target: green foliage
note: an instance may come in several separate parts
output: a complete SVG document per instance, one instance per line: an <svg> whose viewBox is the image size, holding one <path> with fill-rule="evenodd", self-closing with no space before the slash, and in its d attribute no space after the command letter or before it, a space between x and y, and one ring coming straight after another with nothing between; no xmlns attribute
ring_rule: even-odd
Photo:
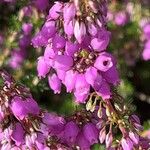
<svg viewBox="0 0 150 150"><path fill-rule="evenodd" d="M104 146L99 144L95 144L92 148L92 150L105 150L105 147Z"/></svg>

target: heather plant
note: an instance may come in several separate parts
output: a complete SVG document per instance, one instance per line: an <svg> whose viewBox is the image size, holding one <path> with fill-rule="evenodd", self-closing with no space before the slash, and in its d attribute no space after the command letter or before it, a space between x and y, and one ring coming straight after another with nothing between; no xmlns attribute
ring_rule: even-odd
<svg viewBox="0 0 150 150"><path fill-rule="evenodd" d="M0 70L0 135L0 149L5 150L35 149L40 150L88 150L93 149L122 150L147 150L150 148L149 129L149 124L142 125L143 123L135 112L135 108L136 102L132 103L131 97L148 102L149 88L138 91L138 85L134 85L136 78L140 82L135 75L141 75L136 72L136 65L142 54L143 60L149 60L149 24L148 19L142 19L146 10L141 11L141 17L135 17L140 5L129 1L121 2L115 1L109 2L106 0L80 0L56 1L40 0L20 1L22 2L17 1L0 1L0 8L6 7L8 11L2 11L5 15L0 15L0 24L4 28L0 30L0 46L2 50L0 58L0 66L13 74L14 78L4 70ZM143 86L148 84L147 79L150 73L142 71ZM20 82L24 83L26 86L22 85ZM144 46L143 54L141 51ZM143 118L144 114L139 117Z"/></svg>

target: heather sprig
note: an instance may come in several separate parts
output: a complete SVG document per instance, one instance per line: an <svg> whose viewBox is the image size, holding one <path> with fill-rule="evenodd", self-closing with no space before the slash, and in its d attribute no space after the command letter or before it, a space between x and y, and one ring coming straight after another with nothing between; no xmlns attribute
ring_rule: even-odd
<svg viewBox="0 0 150 150"><path fill-rule="evenodd" d="M111 93L110 86L118 85L119 81L119 77L118 72L116 68L116 60L112 55L107 52L105 52L110 40L110 32L106 29L107 1L78 1L75 0L64 3L62 2L57 2L53 5L49 11L49 15L47 16L47 20L41 29L37 34L32 40L33 46L37 47L42 46L46 47L45 51L43 56L39 57L37 65L38 77L43 78L48 77L48 81L51 88L56 93L60 93L62 84L65 85L67 92L73 92L77 103L85 103L88 97L91 90L95 90L104 99L111 98ZM69 82L71 78L72 82Z"/></svg>
<svg viewBox="0 0 150 150"><path fill-rule="evenodd" d="M141 132L143 128L137 115L133 114L132 107L132 105L127 103L124 99L124 98L120 96L116 90L113 90L113 94L111 99L103 100L100 96L95 93L92 93L89 100L86 105L86 109L92 112L96 111L97 109L97 115L100 119L97 127L100 131L99 133L99 137L100 143L104 143L105 142L107 150L108 149L126 150L139 149L148 149L149 147L149 143L150 141L147 139L145 139L141 136ZM120 133L120 137L116 137L115 135L116 131ZM141 141L143 140L146 142L145 143Z"/></svg>
<svg viewBox="0 0 150 150"><path fill-rule="evenodd" d="M37 149L41 150L46 149L44 150L55 149L69 149L68 147L61 143L61 142L57 136L62 131L65 124L65 120L61 117L53 113L47 113L46 111L42 111L39 107L37 103L33 98L28 88L15 82L13 78L5 71L1 69L0 74L0 75L3 81L3 84L1 85L0 92L0 104L1 102L0 111L0 124L1 122L0 131L0 147L2 150L11 149L17 149L15 150L24 149Z"/></svg>

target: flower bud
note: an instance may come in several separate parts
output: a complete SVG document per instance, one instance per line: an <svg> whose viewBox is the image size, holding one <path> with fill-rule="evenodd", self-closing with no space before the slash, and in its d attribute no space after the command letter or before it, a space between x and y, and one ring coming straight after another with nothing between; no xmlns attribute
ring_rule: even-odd
<svg viewBox="0 0 150 150"><path fill-rule="evenodd" d="M38 60L37 67L38 75L40 78L43 77L45 78L50 69L46 62L45 61L44 57L39 57Z"/></svg>
<svg viewBox="0 0 150 150"><path fill-rule="evenodd" d="M48 78L48 82L51 89L54 90L55 95L56 93L60 93L61 89L61 82L57 75L55 74L51 75L49 75Z"/></svg>
<svg viewBox="0 0 150 150"><path fill-rule="evenodd" d="M106 130L105 125L100 131L99 135L99 139L101 144L105 141L106 135Z"/></svg>
<svg viewBox="0 0 150 150"><path fill-rule="evenodd" d="M65 7L64 5L63 14L64 20L65 22L69 22L74 18L76 13L76 9L74 3L69 2L71 3L66 3Z"/></svg>
<svg viewBox="0 0 150 150"><path fill-rule="evenodd" d="M69 70L68 72L67 70L64 81L64 85L66 86L67 90L67 92L70 92L74 89L77 75L77 73L71 70ZM71 81L71 82L70 83L70 81Z"/></svg>
<svg viewBox="0 0 150 150"><path fill-rule="evenodd" d="M82 22L78 23L80 22L78 21L75 22L74 31L74 35L78 42L81 43L82 43L83 40L86 34L86 27L84 23Z"/></svg>
<svg viewBox="0 0 150 150"><path fill-rule="evenodd" d="M109 132L106 136L105 143L106 141L106 148L109 148L112 144L113 139L112 132Z"/></svg>
<svg viewBox="0 0 150 150"><path fill-rule="evenodd" d="M63 4L60 2L55 2L55 4L53 5L49 11L49 17L55 20L59 18L57 17L59 17L61 12L62 12Z"/></svg>

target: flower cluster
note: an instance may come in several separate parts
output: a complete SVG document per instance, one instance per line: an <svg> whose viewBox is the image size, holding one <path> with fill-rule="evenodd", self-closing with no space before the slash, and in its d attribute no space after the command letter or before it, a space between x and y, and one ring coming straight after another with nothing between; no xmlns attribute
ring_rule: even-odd
<svg viewBox="0 0 150 150"><path fill-rule="evenodd" d="M12 149L12 150L27 149L32 149L45 150L54 149L70 150L78 147L82 150L86 150L90 149L90 146L98 142L98 130L96 125L98 121L97 120L98 118L93 116L92 113L85 111L79 111L72 115L68 117L64 118L54 113L49 113L40 109L37 103L33 98L28 89L22 85L17 84L5 71L1 71L0 74L4 81L4 85L0 88L0 104L1 102L0 111L0 124L1 122L0 131L0 146L1 150Z"/></svg>
<svg viewBox="0 0 150 150"><path fill-rule="evenodd" d="M0 74L4 82L3 86L0 87L0 124L1 122L0 131L0 146L1 150L11 149L12 150L17 150L22 149L24 150L29 149L48 150L52 149L69 150L73 149L90 150L91 146L96 143L102 143L105 141L106 145L106 149L131 150L135 148L142 149L148 149L150 141L139 136L138 132L142 129L139 119L136 115L132 115L128 118L119 119L118 112L119 110L122 116L126 115L124 105L122 111L116 104L114 109L109 101L100 101L100 107L96 106L95 110L91 107L88 106L92 112L88 112L84 110L77 111L72 115L64 118L54 113L49 113L40 109L37 103L33 98L31 94L27 88L22 85L17 84L14 80L9 74L4 71L0 71ZM116 140L113 134L117 126L120 130L123 136L120 140ZM116 123L116 127L113 126L112 122ZM116 98L111 101L115 102ZM115 145L111 144L116 141Z"/></svg>
<svg viewBox="0 0 150 150"><path fill-rule="evenodd" d="M69 149L59 141L56 135L60 133L62 131L65 124L65 120L61 117L57 116L56 114L50 113L45 112L40 109L37 103L33 98L28 89L22 85L16 84L16 82L4 71L0 71L0 74L4 81L4 85L0 87L0 104L1 102L0 111L0 149L3 150L18 150L23 149L21 150L32 149L44 150L57 149Z"/></svg>
<svg viewBox="0 0 150 150"><path fill-rule="evenodd" d="M130 106L124 103L124 99L114 91L113 95L111 100L103 101L99 98L96 93L93 93L87 103L86 108L92 112L96 113L95 112L94 110L96 110L98 118L99 118L97 123L96 126L98 128L99 134L99 140L100 144L105 142L106 148L106 149L111 150L128 150L139 149L143 149L147 150L149 148L150 140L143 138L140 134L140 133L143 129L141 125L140 121L137 115L129 113L129 110L131 110ZM119 138L116 138L115 135L116 130L120 132L121 134Z"/></svg>
<svg viewBox="0 0 150 150"><path fill-rule="evenodd" d="M51 88L56 93L60 93L62 83L66 86L67 92L73 92L76 98L76 101L80 103L84 103L87 98L89 94L90 90L94 89L103 99L107 99L111 97L111 92L110 87L117 84L119 80L118 73L116 67L116 62L113 56L106 51L110 38L110 32L106 30L106 21L107 9L105 0L99 2L90 0L86 1L81 0L75 0L66 3L56 2L49 11L49 15L47 16L47 20L43 26L40 32L33 38L32 42L35 47L43 46L47 48L45 48L44 56L39 57L38 62L37 68L39 77L48 77L49 84Z"/></svg>

